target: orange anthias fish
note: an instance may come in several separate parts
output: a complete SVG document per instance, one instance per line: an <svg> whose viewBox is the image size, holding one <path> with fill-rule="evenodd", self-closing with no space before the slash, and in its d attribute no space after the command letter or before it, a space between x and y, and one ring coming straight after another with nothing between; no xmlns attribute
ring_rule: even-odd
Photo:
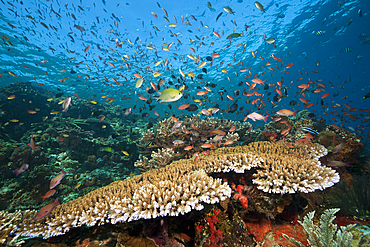
<svg viewBox="0 0 370 247"><path fill-rule="evenodd" d="M31 136L31 140L29 144L28 145L33 149L31 150L35 150L36 144Z"/></svg>
<svg viewBox="0 0 370 247"><path fill-rule="evenodd" d="M177 109L182 110L186 109L191 106L190 105L190 104L184 104L182 105Z"/></svg>
<svg viewBox="0 0 370 247"><path fill-rule="evenodd" d="M50 203L43 207L39 210L35 217L35 220L37 220L46 216L49 215L52 210L58 205L60 205L60 201L59 203L58 199L57 197L55 201Z"/></svg>
<svg viewBox="0 0 370 247"><path fill-rule="evenodd" d="M54 189L50 190L47 192L46 193L43 197L42 195L43 201L48 198L54 195L56 191L57 190Z"/></svg>
<svg viewBox="0 0 370 247"><path fill-rule="evenodd" d="M284 109L278 111L275 113L281 116L296 116L297 110L294 111L294 112L290 110Z"/></svg>
<svg viewBox="0 0 370 247"><path fill-rule="evenodd" d="M255 112L252 113L248 115L247 116L245 119L246 121L246 118L249 118L253 120L253 121L260 120L264 120L264 122L266 122L268 118L268 116L264 116Z"/></svg>
<svg viewBox="0 0 370 247"><path fill-rule="evenodd" d="M62 172L56 176L50 181L50 185L49 188L52 189L58 185L61 181L66 173L63 169Z"/></svg>

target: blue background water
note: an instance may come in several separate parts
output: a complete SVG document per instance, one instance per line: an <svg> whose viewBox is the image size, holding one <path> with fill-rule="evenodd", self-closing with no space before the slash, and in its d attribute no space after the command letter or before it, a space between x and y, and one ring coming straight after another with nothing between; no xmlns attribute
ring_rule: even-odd
<svg viewBox="0 0 370 247"><path fill-rule="evenodd" d="M260 1L266 10L265 14L256 8L253 1L211 1L212 9L206 6L207 1L159 1L161 9L155 1L105 1L33 1L8 1L2 0L0 4L1 11L0 20L2 38L0 57L1 69L0 88L16 81L30 81L36 85L54 90L59 89L67 95L78 94L82 99L97 94L96 101L106 101L101 96L105 95L117 99L111 104L118 104L124 107L144 106L145 102L138 100L138 96L150 97L145 88L150 87L149 78L156 83L163 77L171 81L171 74L180 79L180 67L185 73L194 72L196 76L202 72L187 55L199 55L202 61L215 52L222 55L214 60L212 68L207 61L208 74L204 75L203 80L187 78L185 84L190 87L184 91L191 96L187 99L183 98L173 104L172 110L183 104L191 103L195 98L204 100L204 96L195 96L208 82L217 84L201 107L208 108L219 102L222 117L241 120L249 113L255 111L265 114L266 110L272 115L279 109L305 109L296 93L301 90L296 86L307 82L309 78L314 81L321 79L326 86L326 92L331 95L323 100L327 107L320 107L320 94L307 93L306 99L316 104L308 109L315 110L320 114L324 111L330 115L322 116L334 123L356 128L360 124L363 138L367 135L368 122L361 123L369 114L356 111L352 112L344 104L360 109L368 109L370 99L362 100L363 96L370 91L369 76L369 43L363 44L369 36L359 37L363 33L369 33L369 14L370 4L366 1ZM278 107L273 110L270 101L275 94L273 86L266 92L261 84L257 86L267 106L259 111L250 103L245 103L247 97L241 95L248 87L245 83L240 87L236 85L248 74L239 72L243 67L251 68L252 80L254 74L267 72L258 78L275 85L284 76L284 86L288 86L288 97L281 100ZM227 113L227 109L233 102L225 98L226 93L233 96L244 109L233 114ZM144 76L146 80L140 89L136 89L134 72ZM233 32L243 33L243 37L232 40L230 47L225 49L231 42L225 38ZM275 38L277 49L263 41L264 35ZM168 104L153 103L158 105L155 109L162 116ZM294 62L287 75L281 72L286 65ZM221 102L218 93L223 86L227 90ZM270 58L271 53L281 58L283 65ZM271 78L271 72L265 65L268 60L275 69ZM228 5L235 13L230 15L222 9ZM123 55L128 55L129 71L122 59ZM158 78L151 76L154 71L162 72L162 77ZM182 24L181 15L190 22L192 26ZM169 52L160 48L174 42ZM161 8L167 10L170 23L164 20L165 14ZM299 103L293 107L287 106L292 99ZM169 61L168 70L162 65L167 57ZM353 49L348 53L339 52L346 47ZM116 38L123 43L120 49L115 43ZM149 44L155 46L157 52L146 48ZM314 35L320 29L326 33L321 36ZM87 31L80 31L74 25L82 26ZM171 23L178 23L176 28L167 27ZM245 66L235 66L240 59ZM217 38L212 31L219 33L223 37ZM348 115L359 115L356 121ZM240 90L240 96L233 94L235 90ZM246 45L243 55L243 46L236 47L241 43ZM223 68L227 68L228 74L221 72ZM125 95L132 99L120 100ZM159 18L155 18L150 12L155 12ZM161 64L155 68L155 63L161 60ZM116 84L111 78L116 78L120 85ZM17 78L10 75L9 71L16 74ZM216 17L223 12L217 23ZM357 14L361 8L362 18ZM106 86L104 76L109 80ZM89 51L83 51L89 45ZM257 50L256 57L251 56ZM112 63L117 67L112 67L108 62ZM320 73L311 73L316 69ZM328 87L330 81L334 87ZM172 111L177 115L181 111ZM174 36L170 33L181 33ZM71 74L71 70L78 72ZM245 25L249 26L246 32ZM49 27L44 27L41 22Z"/></svg>

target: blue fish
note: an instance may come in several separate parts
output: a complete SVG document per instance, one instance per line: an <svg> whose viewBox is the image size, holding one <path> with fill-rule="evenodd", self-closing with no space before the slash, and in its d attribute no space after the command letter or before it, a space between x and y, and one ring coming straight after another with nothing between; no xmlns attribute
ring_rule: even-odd
<svg viewBox="0 0 370 247"><path fill-rule="evenodd" d="M317 135L319 134L317 131L307 127L301 127L301 128L303 131L311 133Z"/></svg>

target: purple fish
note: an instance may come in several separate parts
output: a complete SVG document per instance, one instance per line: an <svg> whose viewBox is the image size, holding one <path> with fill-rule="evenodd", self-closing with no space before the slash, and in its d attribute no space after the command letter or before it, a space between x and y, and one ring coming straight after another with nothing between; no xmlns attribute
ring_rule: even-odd
<svg viewBox="0 0 370 247"><path fill-rule="evenodd" d="M122 114L125 116L129 115L130 114L132 109L130 108L129 108Z"/></svg>
<svg viewBox="0 0 370 247"><path fill-rule="evenodd" d="M334 154L338 153L343 147L345 144L346 143L342 142L341 143L334 147L334 148L332 152Z"/></svg>
<svg viewBox="0 0 370 247"><path fill-rule="evenodd" d="M67 111L70 105L71 107L72 103L71 105L71 100L72 98L70 97L66 97L66 98L63 103L62 105L63 109L62 112L67 112Z"/></svg>
<svg viewBox="0 0 370 247"><path fill-rule="evenodd" d="M171 134L177 129L181 126L181 121L180 123L179 121L175 123L171 129Z"/></svg>
<svg viewBox="0 0 370 247"><path fill-rule="evenodd" d="M29 165L28 164L24 164L19 168L21 169L13 170L13 171L16 176L17 176L21 173L22 173L28 169L29 167Z"/></svg>
<svg viewBox="0 0 370 247"><path fill-rule="evenodd" d="M63 169L62 172L53 178L50 182L50 189L52 189L58 185L61 181L66 173Z"/></svg>
<svg viewBox="0 0 370 247"><path fill-rule="evenodd" d="M49 215L52 210L58 205L60 205L60 201L59 203L58 198L55 198L57 199L53 202L49 203L40 209L37 213L35 217L35 220L37 220L46 216Z"/></svg>

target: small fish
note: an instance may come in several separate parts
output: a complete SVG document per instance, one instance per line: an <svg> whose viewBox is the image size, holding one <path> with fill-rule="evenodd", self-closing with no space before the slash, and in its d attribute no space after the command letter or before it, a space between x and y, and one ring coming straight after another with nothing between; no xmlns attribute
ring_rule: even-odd
<svg viewBox="0 0 370 247"><path fill-rule="evenodd" d="M100 150L103 151L110 152L114 152L114 149L110 147L101 147Z"/></svg>
<svg viewBox="0 0 370 247"><path fill-rule="evenodd" d="M303 131L311 133L317 135L319 134L317 131L307 127L301 127L301 131L302 129Z"/></svg>
<svg viewBox="0 0 370 247"><path fill-rule="evenodd" d="M129 115L131 113L132 109L130 108L126 109L126 111L122 114L125 116Z"/></svg>
<svg viewBox="0 0 370 247"><path fill-rule="evenodd" d="M140 88L142 86L144 79L143 78L139 78L136 82L135 88L136 86L136 88Z"/></svg>
<svg viewBox="0 0 370 247"><path fill-rule="evenodd" d="M63 113L67 112L67 111L69 107L69 106L73 105L71 103L72 98L70 97L66 97L66 98L63 103L62 106L63 108L62 112L65 112Z"/></svg>
<svg viewBox="0 0 370 247"><path fill-rule="evenodd" d="M79 188L82 184L83 183L79 183L73 188L75 189Z"/></svg>
<svg viewBox="0 0 370 247"><path fill-rule="evenodd" d="M257 9L263 12L265 12L265 10L263 6L260 2L257 1L254 3Z"/></svg>
<svg viewBox="0 0 370 247"><path fill-rule="evenodd" d="M200 146L203 148L210 148L214 147L214 145L209 143L205 143Z"/></svg>
<svg viewBox="0 0 370 247"><path fill-rule="evenodd" d="M344 146L345 144L345 142L341 142L341 143L334 147L334 148L332 152L334 154L338 153Z"/></svg>
<svg viewBox="0 0 370 247"><path fill-rule="evenodd" d="M315 35L316 36L321 36L325 34L325 31L320 30L316 32Z"/></svg>
<svg viewBox="0 0 370 247"><path fill-rule="evenodd" d="M185 144L185 141L179 140L174 140L173 143L175 145L180 145Z"/></svg>
<svg viewBox="0 0 370 247"><path fill-rule="evenodd" d="M230 140L227 141L223 144L226 145L230 145L234 143L234 141Z"/></svg>
<svg viewBox="0 0 370 247"><path fill-rule="evenodd" d="M238 33L233 33L229 35L228 35L226 39L230 39L242 37L242 34Z"/></svg>
<svg viewBox="0 0 370 247"><path fill-rule="evenodd" d="M234 14L236 12L232 12L234 11L228 6L224 6L226 7L223 7L223 10L228 13L230 14Z"/></svg>
<svg viewBox="0 0 370 247"><path fill-rule="evenodd" d="M101 123L105 118L105 116L102 116L99 120L98 122Z"/></svg>
<svg viewBox="0 0 370 247"><path fill-rule="evenodd" d="M216 22L217 22L219 18L220 18L223 13L222 11L216 18Z"/></svg>
<svg viewBox="0 0 370 247"><path fill-rule="evenodd" d="M32 148L30 149L35 150L36 144L31 136L31 140L29 144L28 145Z"/></svg>
<svg viewBox="0 0 370 247"><path fill-rule="evenodd" d="M47 192L46 193L43 197L42 195L43 201L48 198L54 195L56 191L57 190L54 189L50 190Z"/></svg>
<svg viewBox="0 0 370 247"><path fill-rule="evenodd" d="M50 185L49 188L52 189L58 185L58 183L59 185L61 181L66 173L63 169L62 172L56 176L50 181Z"/></svg>
<svg viewBox="0 0 370 247"><path fill-rule="evenodd" d="M264 116L255 112L252 113L246 116L245 120L244 121L248 118L252 119L253 121L260 120L264 120L262 121L266 122L268 118L268 116Z"/></svg>
<svg viewBox="0 0 370 247"><path fill-rule="evenodd" d="M23 164L19 169L15 170L13 170L13 173L17 176L25 171L29 168L29 165L27 164Z"/></svg>
<svg viewBox="0 0 370 247"><path fill-rule="evenodd" d="M52 210L58 205L60 205L60 201L59 203L58 199L57 197L55 201L50 203L43 207L39 210L35 217L35 220L37 220L46 216L49 215Z"/></svg>
<svg viewBox="0 0 370 247"><path fill-rule="evenodd" d="M364 96L363 97L364 100L368 98L370 98L370 92L368 93Z"/></svg>
<svg viewBox="0 0 370 247"><path fill-rule="evenodd" d="M273 38L269 38L264 41L269 44L273 44L276 40Z"/></svg>
<svg viewBox="0 0 370 247"><path fill-rule="evenodd" d="M296 116L297 110L294 111L294 112L290 110L284 109L278 111L275 113L281 116Z"/></svg>
<svg viewBox="0 0 370 247"><path fill-rule="evenodd" d="M168 88L160 92L160 97L154 97L158 100L161 100L161 103L169 102L173 102L179 100L183 95L178 89L172 88Z"/></svg>
<svg viewBox="0 0 370 247"><path fill-rule="evenodd" d="M329 161L329 164L328 162L327 166L334 167L338 167L349 166L349 162L345 162L332 160L333 161Z"/></svg>
<svg viewBox="0 0 370 247"><path fill-rule="evenodd" d="M346 47L344 48L339 52L344 53L348 53L352 51L353 50L349 47Z"/></svg>

